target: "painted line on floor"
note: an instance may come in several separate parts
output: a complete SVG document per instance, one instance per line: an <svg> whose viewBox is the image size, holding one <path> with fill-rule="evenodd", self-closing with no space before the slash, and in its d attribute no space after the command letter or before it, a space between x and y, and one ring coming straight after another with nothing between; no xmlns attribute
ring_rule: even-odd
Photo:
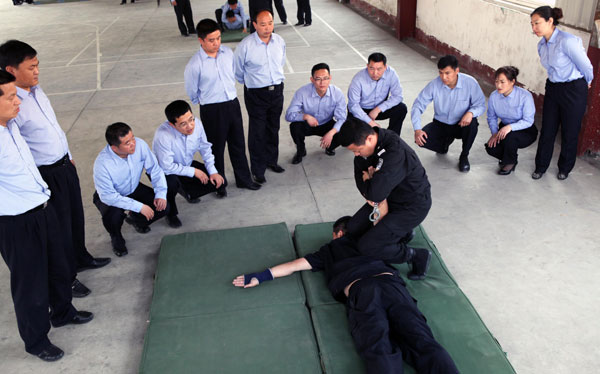
<svg viewBox="0 0 600 374"><path fill-rule="evenodd" d="M331 26L322 18L317 14L314 12L312 12L312 16L313 15L326 25L329 29L350 47L356 54L360 56L362 60L366 63L367 62L367 58L363 55L349 42L341 35Z"/></svg>

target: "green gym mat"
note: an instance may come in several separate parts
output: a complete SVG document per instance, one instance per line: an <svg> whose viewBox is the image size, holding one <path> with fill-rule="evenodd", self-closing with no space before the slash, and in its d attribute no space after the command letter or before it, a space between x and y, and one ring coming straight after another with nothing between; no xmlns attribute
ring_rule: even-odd
<svg viewBox="0 0 600 374"><path fill-rule="evenodd" d="M248 33L244 33L242 29L237 29L239 30L226 30L221 33L221 42L223 43L234 42L238 42L240 41L244 38L250 34Z"/></svg>
<svg viewBox="0 0 600 374"><path fill-rule="evenodd" d="M436 338L449 352L462 374L506 374L515 372L502 349L485 325L446 267L436 247L420 225L415 231L415 237L409 244L414 247L427 248L433 252L432 263L426 281L409 281L405 276L408 270L407 265L398 265L399 272L404 278L411 293L418 301L418 306L425 316ZM355 350L349 331L344 307L332 298L325 285L325 279L321 272L303 272L302 276L318 342L323 366L326 374L342 374L365 373L364 365ZM299 256L303 256L316 250L331 239L332 222L306 225L296 225L294 239ZM406 373L414 373L413 369L405 365Z"/></svg>
<svg viewBox="0 0 600 374"><path fill-rule="evenodd" d="M152 320L146 334L145 345L139 370L140 374L181 374L185 373L228 374L246 373L251 374L268 374L272 373L301 374L321 373L318 351L309 314L305 306L299 305L284 305L247 310L235 310L214 314L210 314L187 317Z"/></svg>
<svg viewBox="0 0 600 374"><path fill-rule="evenodd" d="M162 240L150 314L151 319L170 317L179 317L228 311L233 308L250 309L266 305L303 304L305 300L304 290L298 274L260 287L240 291L230 284L236 275L263 270L265 267L292 260L297 257L285 222L273 225L260 226L166 236Z"/></svg>

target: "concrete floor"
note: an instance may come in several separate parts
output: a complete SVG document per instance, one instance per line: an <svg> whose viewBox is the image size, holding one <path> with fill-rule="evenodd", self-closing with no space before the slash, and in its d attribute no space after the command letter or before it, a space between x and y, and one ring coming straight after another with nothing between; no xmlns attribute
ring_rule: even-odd
<svg viewBox="0 0 600 374"><path fill-rule="evenodd" d="M287 172L280 174L266 173L267 183L259 192L229 188L229 197L220 201L210 195L193 207L179 200L183 227L173 231L162 220L153 225L150 233L142 236L124 225L130 255L116 259L93 203L92 163L104 144L104 127L118 120L132 125L135 134L150 142L157 126L163 121L163 109L171 100L186 98L183 83L183 70L190 56L200 47L196 39L180 37L169 1L158 8L153 0L119 7L118 0L96 1L14 7L7 0L0 4L2 23L0 41L15 38L27 41L38 50L41 66L41 83L51 100L66 133L78 167L86 215L87 247L96 256L113 256L113 263L101 270L83 272L78 278L93 290L91 296L73 301L77 308L95 312L93 323L50 330L50 339L67 353L61 361L49 364L25 353L16 326L6 265L0 265L0 373L135 373L139 365L153 286L153 278L161 236L183 232L285 222L291 230L296 224L328 221L352 212L363 203L352 179L352 153L341 148L335 157L327 157L312 137L307 141L308 155L300 166L289 164L295 149L282 116L280 160ZM424 225L457 280L519 373L595 373L600 362L600 330L598 321L600 250L594 229L600 226L599 170L580 159L567 181L557 181L555 161L545 177L537 182L531 179L535 146L521 151L518 171L507 177L496 176L496 161L485 154L483 144L490 136L482 116L480 131L471 155L472 172L463 175L456 170L459 145L452 146L448 155L440 157L426 150L416 149L429 175L433 190L434 205ZM353 75L365 65L365 57L375 51L383 51L400 76L406 103L410 106L422 87L438 74L433 60L424 57L344 6L332 0L312 0L314 24L309 28L276 25L276 31L286 39L289 64L286 69L286 108L296 88L308 82L312 64L327 61L333 69L333 82L345 91ZM222 0L192 0L195 21L212 16ZM407 118L401 136L412 145L413 131ZM286 0L290 23L295 23L296 2ZM428 122L434 112L430 107L423 119ZM227 176L234 180L228 163Z"/></svg>

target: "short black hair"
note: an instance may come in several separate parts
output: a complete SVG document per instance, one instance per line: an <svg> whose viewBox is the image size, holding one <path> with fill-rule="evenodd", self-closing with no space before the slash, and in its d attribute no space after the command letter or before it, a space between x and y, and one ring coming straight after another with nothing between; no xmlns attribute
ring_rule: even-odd
<svg viewBox="0 0 600 374"><path fill-rule="evenodd" d="M347 224L352 217L350 216L344 216L337 219L333 225L333 233L337 233L341 231L342 231L343 234L346 234L347 230Z"/></svg>
<svg viewBox="0 0 600 374"><path fill-rule="evenodd" d="M208 19L203 19L197 24L196 29L197 36L202 39L205 39L207 35L216 31L220 29L218 24L215 20L207 18Z"/></svg>
<svg viewBox="0 0 600 374"><path fill-rule="evenodd" d="M191 107L186 101L182 100L176 100L167 105L165 109L165 114L167 119L171 124L175 124L177 122L177 118L185 114L189 111L191 112Z"/></svg>
<svg viewBox="0 0 600 374"><path fill-rule="evenodd" d="M326 69L330 75L330 70L329 66L325 63L319 63L315 65L314 65L311 70L311 76L314 76L315 72L319 70Z"/></svg>
<svg viewBox="0 0 600 374"><path fill-rule="evenodd" d="M375 134L375 132L371 126L367 123L359 119L352 116L350 116L343 124L339 133L339 139L340 143L343 147L347 147L352 144L359 146L364 145L367 137L370 135Z"/></svg>
<svg viewBox="0 0 600 374"><path fill-rule="evenodd" d="M453 55L447 55L439 59L437 66L439 70L441 70L449 66L453 68L455 71L458 66L458 62L457 58Z"/></svg>
<svg viewBox="0 0 600 374"><path fill-rule="evenodd" d="M272 10L268 9L261 9L256 12L252 21L256 23L257 22L256 18L257 20L258 15L266 11L267 12L273 17L273 13Z"/></svg>
<svg viewBox="0 0 600 374"><path fill-rule="evenodd" d="M369 55L368 59L368 63L371 62L383 62L384 65L388 64L387 63L387 59L385 55L379 52L376 52Z"/></svg>
<svg viewBox="0 0 600 374"><path fill-rule="evenodd" d="M234 11L230 9L231 10L227 10L226 14L226 18L230 18L235 17L235 15Z"/></svg>
<svg viewBox="0 0 600 374"><path fill-rule="evenodd" d="M108 144L112 146L120 146L121 142L120 138L124 137L132 131L130 126L122 122L117 122L108 126L105 133L105 138Z"/></svg>
<svg viewBox="0 0 600 374"><path fill-rule="evenodd" d="M0 85L4 85L15 81L15 77L11 74L3 70L0 70ZM1 88L0 91L0 96L2 96L5 94L4 93Z"/></svg>
<svg viewBox="0 0 600 374"><path fill-rule="evenodd" d="M33 58L37 56L37 51L27 43L17 40L10 40L0 45L0 69L6 70L7 65L18 69L18 65L22 63L24 60Z"/></svg>
<svg viewBox="0 0 600 374"><path fill-rule="evenodd" d="M238 0L229 0L227 1L229 5L233 5L238 3Z"/></svg>

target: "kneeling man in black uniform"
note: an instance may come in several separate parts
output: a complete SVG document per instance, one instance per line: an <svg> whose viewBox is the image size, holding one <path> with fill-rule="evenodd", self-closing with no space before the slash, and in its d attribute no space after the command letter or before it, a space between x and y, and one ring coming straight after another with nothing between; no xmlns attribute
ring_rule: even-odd
<svg viewBox="0 0 600 374"><path fill-rule="evenodd" d="M325 272L328 288L336 300L345 303L352 336L357 350L365 362L369 374L403 373L403 358L420 373L457 374L458 370L449 354L435 339L423 315L418 309L416 303L405 287L405 283L394 268L387 263L364 255L359 251L355 242L350 237L344 236L349 216L338 219L333 227L333 240L315 252L299 259L272 267L261 272L241 275L233 280L234 286L247 288L257 286L260 282L290 275L296 271L309 270Z"/></svg>
<svg viewBox="0 0 600 374"><path fill-rule="evenodd" d="M393 131L374 127L356 118L349 118L340 131L340 144L355 153L354 170L356 185L367 202L352 218L348 225L348 233L358 240L357 247L362 254L393 263L408 263L412 265L412 269L408 276L412 280L424 279L431 259L431 252L426 249L408 247L407 243L412 239L412 232L426 217L431 206L430 186L426 173L415 152ZM389 212L386 216L377 220L377 210L382 203L387 205Z"/></svg>

